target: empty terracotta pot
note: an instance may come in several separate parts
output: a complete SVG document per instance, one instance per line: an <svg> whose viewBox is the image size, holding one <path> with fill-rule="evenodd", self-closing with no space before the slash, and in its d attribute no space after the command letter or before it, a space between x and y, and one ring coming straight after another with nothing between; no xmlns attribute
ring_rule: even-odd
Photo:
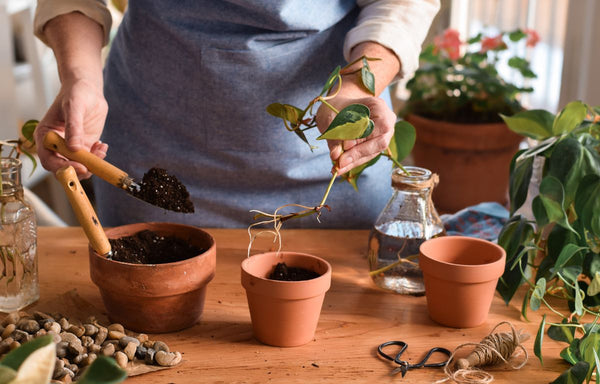
<svg viewBox="0 0 600 384"><path fill-rule="evenodd" d="M121 323L126 328L137 332L154 333L162 333L180 330L194 325L200 317L203 309L207 285L214 277L216 266L216 244L211 235L197 227L171 223L140 223L106 229L106 234L109 239L119 238L133 235L143 230L149 230L165 236L174 236L207 251L183 261L161 264L134 264L115 261L100 255L90 248L89 260L91 280L99 287L104 305L111 321Z"/></svg>
<svg viewBox="0 0 600 384"><path fill-rule="evenodd" d="M309 254L289 252L271 252L251 256L243 261L241 267L241 282L246 291L254 335L260 342L270 345L282 347L290 347L306 344L314 338L322 305L326 291L330 288L331 278L331 265L326 261L318 257ZM311 270L321 275L317 278L301 281L281 281L268 279L276 264L284 261L288 267L297 267Z"/></svg>
<svg viewBox="0 0 600 384"><path fill-rule="evenodd" d="M423 272L427 304L430 317L435 321L443 325L460 328L478 326L485 322L490 309L498 279L504 271L506 255L504 249L498 245L488 241L475 238L459 236L447 236L427 240L420 247L419 265Z"/></svg>

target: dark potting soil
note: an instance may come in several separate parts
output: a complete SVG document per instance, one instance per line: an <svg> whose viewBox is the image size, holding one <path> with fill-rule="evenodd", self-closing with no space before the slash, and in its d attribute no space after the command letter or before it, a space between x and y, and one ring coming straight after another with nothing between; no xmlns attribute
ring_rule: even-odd
<svg viewBox="0 0 600 384"><path fill-rule="evenodd" d="M200 254L204 252L205 250L190 244L186 241L172 236L163 236L149 230L144 230L132 236L128 236L115 239L109 239L112 249L113 254L112 259L118 261L137 264L161 264L185 260Z"/></svg>
<svg viewBox="0 0 600 384"><path fill-rule="evenodd" d="M268 278L272 280L289 281L297 281L308 280L316 278L321 275L311 270L306 269L297 267L289 267L284 263L278 263L275 267L273 271Z"/></svg>
<svg viewBox="0 0 600 384"><path fill-rule="evenodd" d="M186 213L194 213L194 208L193 203L189 198L189 194L186 187L174 176L167 173L166 170L159 168L151 168L148 172L144 174L143 178L140 184L140 190L131 192L131 194L153 205L172 211Z"/></svg>

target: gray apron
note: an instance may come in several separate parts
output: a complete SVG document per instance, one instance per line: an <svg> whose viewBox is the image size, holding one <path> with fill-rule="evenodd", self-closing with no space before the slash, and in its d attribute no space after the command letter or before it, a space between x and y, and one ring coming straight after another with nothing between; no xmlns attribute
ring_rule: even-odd
<svg viewBox="0 0 600 384"><path fill-rule="evenodd" d="M139 180L152 167L164 168L187 185L197 212L193 214L169 212L140 201L96 178L94 185L100 218L105 227L135 222L162 221L185 223L205 227L247 227L252 221L251 208L271 212L282 204L293 203L314 206L320 202L330 179L331 163L327 146L323 141L315 142L316 130L308 138L320 147L313 152L295 135L287 131L280 120L267 114L264 108L272 102L284 102L303 107L320 91L330 71L338 64L343 65L342 46L346 32L354 25L358 12L355 1L287 0L176 1L132 0L112 45L105 70L105 95L110 107L102 140L109 144L108 160ZM369 228L391 194L389 161L381 160L360 178L358 192L340 178L333 187L327 203L333 211L324 213L319 224L314 216L287 222L285 227L352 228Z"/></svg>

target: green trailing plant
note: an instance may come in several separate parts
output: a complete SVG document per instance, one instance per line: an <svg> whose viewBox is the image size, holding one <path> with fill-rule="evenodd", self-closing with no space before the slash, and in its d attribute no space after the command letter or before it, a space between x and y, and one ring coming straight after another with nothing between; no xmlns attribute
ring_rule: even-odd
<svg viewBox="0 0 600 384"><path fill-rule="evenodd" d="M48 384L51 379L56 359L56 346L51 335L46 335L34 339L9 352L0 361L0 384ZM79 384L116 384L125 380L127 376L126 371L119 367L114 359L104 356L99 356L92 364L88 366L77 382Z"/></svg>
<svg viewBox="0 0 600 384"><path fill-rule="evenodd" d="M519 98L521 94L534 91L529 87L520 87L502 77L498 71L498 66L505 63L511 71L523 78L536 78L527 59L519 55L519 49L524 46L534 47L540 38L535 31L518 29L510 32L502 32L493 36L485 36L480 33L464 42L460 40L459 32L450 28L441 35L435 37L434 43L425 47L420 56L421 66L405 86L410 92L403 114L416 114L427 118L458 123L487 123L500 122L499 113L511 115L522 110Z"/></svg>
<svg viewBox="0 0 600 384"><path fill-rule="evenodd" d="M341 88L343 75L357 73L361 84L370 94L375 95L375 77L369 66L369 62L381 59L363 56L343 67L339 66L331 72L320 93L303 108L283 103L272 103L267 108L267 112L276 117L281 118L285 127L288 131L293 132L308 145L311 151L317 147L310 143L305 133L306 131L317 127L315 110L319 102L335 113L335 117L325 131L316 140L351 140L368 137L373 131L374 123L370 118L370 111L368 107L362 104L351 104L340 110L331 105L329 101L335 98ZM406 121L400 121L395 124L395 133L387 149L370 161L347 172L342 177L352 185L354 189L358 190L357 180L364 170L373 165L382 158L387 158L392 161L394 165L407 172L402 166L401 161L411 152L416 136L414 127ZM259 234L252 236L251 231L253 227L265 224L273 224L273 231L266 231L273 234L280 241L279 230L285 221L296 218L304 217L314 214L319 218L323 209L331 210L326 204L327 198L338 175L334 172L320 203L315 206L308 206L297 204L287 204L278 208L272 214L254 210L256 223L249 225L250 247L254 238ZM279 213L290 207L301 208L298 212L286 213ZM360 61L361 68L354 70L349 69Z"/></svg>
<svg viewBox="0 0 600 384"><path fill-rule="evenodd" d="M558 115L542 110L528 110L503 119L513 131L539 141L539 145L532 148L518 152L513 159L510 170L511 217L500 234L499 243L507 252L506 269L496 288L508 304L521 284L527 284L529 288L522 303L522 315L527 318L528 308L534 311L545 305L557 320L551 322L545 315L539 327L533 350L543 364L542 349L546 327L549 338L569 343L560 355L572 365L554 383L581 383L590 379L600 368L598 357L600 349L600 327L598 323L600 315L600 108L589 106L581 102L571 102ZM526 201L536 157L543 161L538 194L534 196L531 205L534 219L530 220L515 213ZM550 305L549 297L565 300L569 311L564 313Z"/></svg>

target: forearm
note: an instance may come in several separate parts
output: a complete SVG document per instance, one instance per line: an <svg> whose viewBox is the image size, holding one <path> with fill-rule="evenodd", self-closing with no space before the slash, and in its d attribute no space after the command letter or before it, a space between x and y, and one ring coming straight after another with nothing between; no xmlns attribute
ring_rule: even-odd
<svg viewBox="0 0 600 384"><path fill-rule="evenodd" d="M94 82L96 86L102 86L102 66L101 51L104 39L104 34L102 26L92 19L78 12L72 12L67 14L60 15L47 22L43 31L49 46L53 49L56 59L60 78L63 83L68 80L83 79Z"/></svg>

